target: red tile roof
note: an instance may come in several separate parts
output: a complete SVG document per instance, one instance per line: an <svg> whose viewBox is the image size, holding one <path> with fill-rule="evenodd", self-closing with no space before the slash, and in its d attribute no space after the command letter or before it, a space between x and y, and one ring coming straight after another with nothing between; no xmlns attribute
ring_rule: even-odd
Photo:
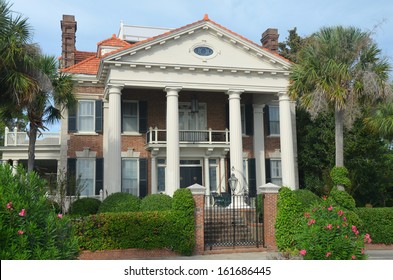
<svg viewBox="0 0 393 280"><path fill-rule="evenodd" d="M96 55L96 52L94 52L80 51L76 50L75 53L75 64L76 64L86 59L91 57L92 56Z"/></svg>
<svg viewBox="0 0 393 280"><path fill-rule="evenodd" d="M265 48L258 44L240 35L209 19L208 14L205 14L203 19L195 22L153 37L151 37L133 44L127 42L119 38L118 39L114 33L111 38L106 39L97 43L98 47L105 46L120 47L112 52L107 53L101 57L97 57L97 53L90 53L94 55L90 57L83 61L63 70L65 72L79 74L87 74L96 75L98 71L100 60L101 58L121 51L126 49L140 45L152 40L169 35L174 33L205 21L209 22L224 30L261 49L268 52L285 61L290 62L289 60L283 57L277 53Z"/></svg>

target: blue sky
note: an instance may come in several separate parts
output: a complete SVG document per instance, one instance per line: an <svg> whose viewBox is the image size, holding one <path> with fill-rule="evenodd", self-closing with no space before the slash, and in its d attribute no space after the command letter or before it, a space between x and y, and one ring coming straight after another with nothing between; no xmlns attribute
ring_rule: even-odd
<svg viewBox="0 0 393 280"><path fill-rule="evenodd" d="M210 19L259 44L261 33L268 28L278 28L280 36L279 41L285 40L288 35L288 30L297 27L298 35L305 36L317 31L320 27L338 25L355 26L365 30L374 32L374 38L382 52L393 65L393 1L389 0L279 0L143 0L114 0L110 1L96 0L7 0L14 5L12 9L29 18L29 22L34 31L34 41L40 45L44 53L57 56L61 56L61 38L60 21L63 14L75 15L77 23L77 49L83 51L96 51L96 43L118 33L121 20L126 24L177 28L202 19L204 14L208 14Z"/></svg>

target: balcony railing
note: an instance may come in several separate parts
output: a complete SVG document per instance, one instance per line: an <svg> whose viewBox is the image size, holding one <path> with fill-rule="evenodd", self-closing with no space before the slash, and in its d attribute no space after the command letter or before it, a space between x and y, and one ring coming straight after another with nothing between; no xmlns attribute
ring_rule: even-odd
<svg viewBox="0 0 393 280"><path fill-rule="evenodd" d="M29 142L29 140L28 136L26 132L19 132L16 128L12 131L10 131L7 127L5 130L5 141L4 146L28 146ZM45 132L37 134L36 146L49 145L51 146L56 145L60 145L60 133Z"/></svg>
<svg viewBox="0 0 393 280"><path fill-rule="evenodd" d="M179 130L179 144L188 144L192 143L197 144L229 144L229 129L223 130L214 130L211 129L207 130ZM150 128L146 135L147 139L147 144L166 144L167 140L167 131L164 129Z"/></svg>

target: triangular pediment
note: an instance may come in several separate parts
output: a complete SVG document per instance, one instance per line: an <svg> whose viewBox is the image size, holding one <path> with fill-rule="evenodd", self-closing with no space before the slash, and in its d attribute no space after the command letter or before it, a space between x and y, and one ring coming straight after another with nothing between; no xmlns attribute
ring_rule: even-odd
<svg viewBox="0 0 393 280"><path fill-rule="evenodd" d="M133 45L118 52L111 54L104 58L100 68L101 70L109 68L114 65L119 66L129 65L131 67L160 67L164 69L167 67L176 67L180 69L206 69L206 71L213 69L219 71L231 71L267 73L281 73L288 74L291 63L282 57L265 49L241 36L221 26L210 20L203 20L195 23L138 43Z"/></svg>

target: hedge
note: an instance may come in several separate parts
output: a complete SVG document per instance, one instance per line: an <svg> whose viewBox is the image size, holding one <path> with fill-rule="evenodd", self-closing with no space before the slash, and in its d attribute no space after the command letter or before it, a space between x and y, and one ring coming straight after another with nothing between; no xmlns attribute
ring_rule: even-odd
<svg viewBox="0 0 393 280"><path fill-rule="evenodd" d="M393 208L356 208L355 211L363 222L364 226L364 231L370 234L373 243L377 244L381 243L386 244L393 244Z"/></svg>
<svg viewBox="0 0 393 280"><path fill-rule="evenodd" d="M77 200L72 203L70 208L69 213L70 214L78 216L86 216L94 214L96 214L101 204L101 201L95 198L89 197L85 197Z"/></svg>
<svg viewBox="0 0 393 280"><path fill-rule="evenodd" d="M140 211L160 211L171 210L172 208L172 197L169 196L165 194L152 194L145 197L141 200Z"/></svg>
<svg viewBox="0 0 393 280"><path fill-rule="evenodd" d="M191 255L194 249L194 220L180 218L183 214L179 211L156 211L154 212L135 212L109 213L94 215L85 218L75 222L75 228L79 237L79 243L82 250L88 250L92 251L99 250L122 249L133 248L149 249L158 248L167 248L184 255Z"/></svg>
<svg viewBox="0 0 393 280"><path fill-rule="evenodd" d="M119 212L134 212L139 211L140 207L140 199L132 194L119 192L118 193L114 193L110 195L106 198L104 200L101 204L99 208L98 213Z"/></svg>

